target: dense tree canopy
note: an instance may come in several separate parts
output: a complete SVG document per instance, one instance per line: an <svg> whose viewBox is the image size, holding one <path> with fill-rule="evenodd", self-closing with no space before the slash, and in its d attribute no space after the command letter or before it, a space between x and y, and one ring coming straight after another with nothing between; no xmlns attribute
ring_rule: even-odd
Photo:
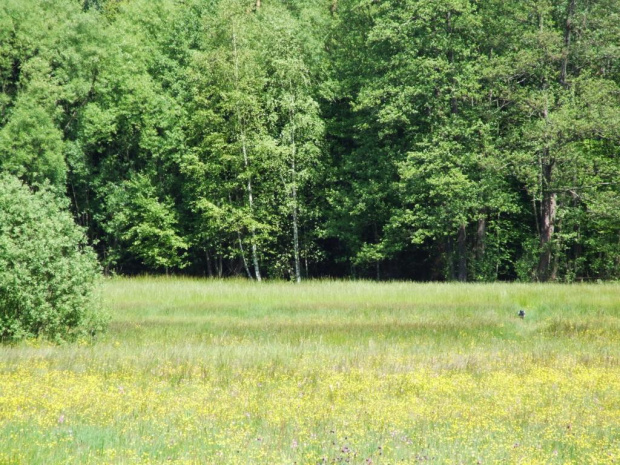
<svg viewBox="0 0 620 465"><path fill-rule="evenodd" d="M0 168L34 186L47 181L66 194L77 222L84 227L108 272L180 272L208 276L245 275L252 279L334 276L434 280L549 280L616 279L620 274L620 3L615 0L323 0L312 2L293 0L0 0Z"/></svg>

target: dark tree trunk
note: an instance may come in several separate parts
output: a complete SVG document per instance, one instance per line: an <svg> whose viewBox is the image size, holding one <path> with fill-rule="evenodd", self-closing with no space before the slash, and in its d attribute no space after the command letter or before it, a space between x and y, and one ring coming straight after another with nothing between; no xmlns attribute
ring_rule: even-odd
<svg viewBox="0 0 620 465"><path fill-rule="evenodd" d="M466 231L466 226L462 224L459 228L457 240L458 256L458 280L462 282L467 281L467 262Z"/></svg>
<svg viewBox="0 0 620 465"><path fill-rule="evenodd" d="M379 281L381 280L381 273L380 260L377 260L375 264L376 272L376 280ZM376 221L374 224L373 222L374 236L375 244L379 244L379 235L377 226Z"/></svg>
<svg viewBox="0 0 620 465"><path fill-rule="evenodd" d="M484 217L478 219L477 229L476 234L476 259L479 261L483 260L485 252L486 238L487 219Z"/></svg>
<svg viewBox="0 0 620 465"><path fill-rule="evenodd" d="M456 275L454 263L454 252L453 241L452 237L446 237L445 253L447 265L447 280L452 281L456 280Z"/></svg>
<svg viewBox="0 0 620 465"><path fill-rule="evenodd" d="M211 278L213 277L213 271L211 257L208 250L205 250L207 265L207 269L208 277Z"/></svg>
<svg viewBox="0 0 620 465"><path fill-rule="evenodd" d="M223 259L221 254L218 254L217 257L216 263L216 267L218 278L222 278L223 274Z"/></svg>
<svg viewBox="0 0 620 465"><path fill-rule="evenodd" d="M483 265L485 257L486 241L486 237L487 221L486 216L478 219L476 230L476 235L474 245L474 258L475 260L474 267L476 275L475 278L483 276L485 267Z"/></svg>
<svg viewBox="0 0 620 465"><path fill-rule="evenodd" d="M553 163L549 163L542 166L543 184L544 188L543 193L543 198L541 206L541 223L540 244L541 252L538 265L537 276L539 281L547 281L552 278L551 273L552 255L552 243L555 227L555 222L557 207L557 194L549 188L553 175Z"/></svg>
<svg viewBox="0 0 620 465"><path fill-rule="evenodd" d="M552 264L551 271L549 275L549 281L555 281L557 280L559 264L559 255L560 254L556 253L552 255ZM558 225L558 230L559 228L559 223Z"/></svg>

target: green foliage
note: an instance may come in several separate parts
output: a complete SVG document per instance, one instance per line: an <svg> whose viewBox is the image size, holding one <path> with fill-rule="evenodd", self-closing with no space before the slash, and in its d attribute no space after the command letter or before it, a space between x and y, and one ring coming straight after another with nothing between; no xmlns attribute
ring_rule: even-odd
<svg viewBox="0 0 620 465"><path fill-rule="evenodd" d="M62 135L45 109L31 102L18 101L17 106L13 109L10 121L0 132L0 166L5 170L33 182L42 182L47 179L58 185L62 185L65 180L65 164L62 152L63 146Z"/></svg>
<svg viewBox="0 0 620 465"><path fill-rule="evenodd" d="M137 176L118 187L112 187L112 191L107 198L107 206L111 216L107 223L108 232L121 241L121 245L129 252L140 258L144 264L153 269L180 267L184 265L182 252L187 249L187 245L177 232L177 220L170 199L159 199L155 188L148 178L142 175Z"/></svg>
<svg viewBox="0 0 620 465"><path fill-rule="evenodd" d="M107 267L130 272L171 270L197 274L289 278L330 275L443 280L531 279L545 281L619 278L620 184L620 90L620 3L613 0L535 0L523 2L456 0L328 0L313 3L296 0L59 0L54 2L0 0L0 168L31 184L47 181L68 193L73 212Z"/></svg>
<svg viewBox="0 0 620 465"><path fill-rule="evenodd" d="M0 182L0 339L7 340L42 337L58 341L71 339L102 330L104 321L93 289L99 277L99 267L94 252L87 244L82 228L77 227L66 208L67 202L61 199L51 190L45 187L32 191L13 176L1 174Z"/></svg>

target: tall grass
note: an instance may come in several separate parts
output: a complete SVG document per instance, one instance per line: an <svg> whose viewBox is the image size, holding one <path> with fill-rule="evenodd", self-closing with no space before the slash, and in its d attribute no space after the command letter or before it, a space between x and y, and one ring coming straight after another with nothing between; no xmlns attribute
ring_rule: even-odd
<svg viewBox="0 0 620 465"><path fill-rule="evenodd" d="M610 463L620 457L620 287L616 285L429 284L328 281L256 283L240 280L149 278L107 280L101 296L112 317L109 332L99 340L55 347L37 341L0 349L0 463L386 463L428 461L451 463ZM516 315L521 308L527 312L523 320Z"/></svg>

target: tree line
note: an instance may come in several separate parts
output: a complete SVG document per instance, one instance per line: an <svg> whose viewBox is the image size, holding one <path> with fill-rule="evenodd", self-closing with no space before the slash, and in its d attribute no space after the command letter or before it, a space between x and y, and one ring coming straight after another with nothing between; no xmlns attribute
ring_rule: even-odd
<svg viewBox="0 0 620 465"><path fill-rule="evenodd" d="M620 2L613 0L262 0L0 0L0 169L21 178L35 190L44 188L69 199L71 210L108 271L124 273L183 273L213 276L244 275L251 279L281 278L299 281L311 277L481 281L508 280L566 281L619 278L620 265Z"/></svg>

